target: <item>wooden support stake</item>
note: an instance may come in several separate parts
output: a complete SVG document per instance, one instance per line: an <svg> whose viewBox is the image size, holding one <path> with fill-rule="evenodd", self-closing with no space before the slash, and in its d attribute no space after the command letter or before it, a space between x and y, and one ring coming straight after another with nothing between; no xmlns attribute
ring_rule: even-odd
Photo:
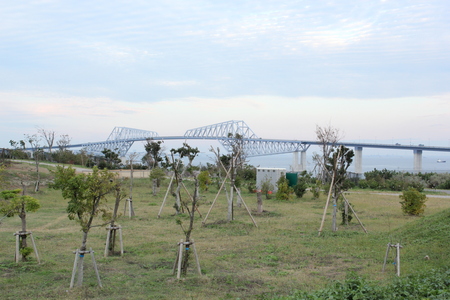
<svg viewBox="0 0 450 300"><path fill-rule="evenodd" d="M385 257L383 265L382 272L384 272L387 261L388 255L391 247L392 248L396 248L396 255L395 262L394 262L396 270L397 276L400 276L400 248L402 248L402 246L398 243L394 245L395 244L392 244L388 243Z"/></svg>
<svg viewBox="0 0 450 300"><path fill-rule="evenodd" d="M104 253L104 257L107 257L109 254L109 247L111 238L113 235L113 242L115 242L115 237L116 231L119 231L119 235L120 249L121 256L123 256L124 251L123 247L122 230L121 226L119 225L113 227L109 226L105 229L109 232L107 232L106 244Z"/></svg>
<svg viewBox="0 0 450 300"><path fill-rule="evenodd" d="M397 260L396 264L397 268L397 276L400 276L400 249L401 247L399 243L397 243L396 246L397 254L396 252L397 256Z"/></svg>
<svg viewBox="0 0 450 300"><path fill-rule="evenodd" d="M224 180L221 185L218 192L215 197L211 206L205 218L202 222L202 226L204 226L206 223L206 221L214 205L220 194L220 193L224 186L226 182L227 177L229 176L229 172L231 171L231 167L227 172L227 173Z"/></svg>
<svg viewBox="0 0 450 300"><path fill-rule="evenodd" d="M183 241L181 240L179 244L179 248L178 253L179 254L178 259L178 264L177 279L180 279L181 275L182 256L183 248L184 244L183 246Z"/></svg>
<svg viewBox="0 0 450 300"><path fill-rule="evenodd" d="M388 242L386 252L383 265L382 270L383 273L385 271L385 267L387 262L388 255L390 250L391 244L389 243Z"/></svg>
<svg viewBox="0 0 450 300"><path fill-rule="evenodd" d="M197 269L198 273L201 277L201 274L202 276L201 269L198 256L195 246L194 240L192 238L192 242L191 246L192 246L196 261Z"/></svg>
<svg viewBox="0 0 450 300"><path fill-rule="evenodd" d="M74 252L75 254L75 256L73 270L70 284L70 288L73 288L75 279L76 272L77 268L79 252L79 249L78 249Z"/></svg>
<svg viewBox="0 0 450 300"><path fill-rule="evenodd" d="M24 236L30 236L36 258L38 262L38 264L40 264L40 260L35 241L33 236L32 233L33 232L17 232L13 234L16 236L16 240L15 259L16 263L19 263L20 261L21 256L20 253L20 240L23 239Z"/></svg>
<svg viewBox="0 0 450 300"><path fill-rule="evenodd" d="M157 216L159 219L164 206L167 199L168 194L173 181L175 175L172 175L171 179L169 184L164 198L158 214Z"/></svg>
<svg viewBox="0 0 450 300"><path fill-rule="evenodd" d="M124 254L123 240L122 231L122 230L121 226L119 226L119 238L121 253L122 258Z"/></svg>
<svg viewBox="0 0 450 300"><path fill-rule="evenodd" d="M37 249L34 239L34 238L31 232L30 233L30 237L32 242L35 255L38 262L38 264L40 264L40 260Z"/></svg>
<svg viewBox="0 0 450 300"><path fill-rule="evenodd" d="M16 244L15 259L16 263L19 263L20 257L20 238L18 233L14 234L16 235Z"/></svg>
<svg viewBox="0 0 450 300"><path fill-rule="evenodd" d="M106 229L107 231L106 244L104 252L104 257L107 257L109 253L110 238L112 233L111 227L108 226Z"/></svg>
<svg viewBox="0 0 450 300"><path fill-rule="evenodd" d="M99 273L95 259L94 254L94 252L91 247L89 251L91 255L92 261L95 271L98 283L101 289L102 287L102 285Z"/></svg>
<svg viewBox="0 0 450 300"><path fill-rule="evenodd" d="M328 207L331 196L332 191L334 182L334 176L333 176L330 187L326 203L324 210L324 211L320 227L319 230L318 235L319 237L322 231L326 215L326 214Z"/></svg>
<svg viewBox="0 0 450 300"><path fill-rule="evenodd" d="M258 227L255 220L254 219L249 209L245 203L241 195L239 190L237 189L235 185L234 186L234 187L238 196L241 200L244 205L244 206L246 209L252 221L256 228L257 227Z"/></svg>
<svg viewBox="0 0 450 300"><path fill-rule="evenodd" d="M348 206L351 210L358 221L360 225L366 234L367 232L367 231L365 227L363 225L361 221L357 215L353 208L348 201L344 195L343 193L342 195L343 197Z"/></svg>
<svg viewBox="0 0 450 300"><path fill-rule="evenodd" d="M98 284L102 289L102 285L97 265L95 259L94 252L91 247L88 251L81 251L78 249L72 253L76 254L75 255L74 264L71 278L70 287L71 288L73 288L77 271L78 268L78 280L77 286L81 286L83 282L84 270L83 262L84 260L84 255L87 254L91 254L92 262L96 275Z"/></svg>

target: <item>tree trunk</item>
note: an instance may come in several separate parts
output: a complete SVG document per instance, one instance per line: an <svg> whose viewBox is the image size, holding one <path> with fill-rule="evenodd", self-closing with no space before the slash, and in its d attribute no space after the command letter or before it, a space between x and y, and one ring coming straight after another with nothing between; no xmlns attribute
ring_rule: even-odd
<svg viewBox="0 0 450 300"><path fill-rule="evenodd" d="M263 205L262 196L260 191L258 191L257 194L257 211L258 213L262 213L263 211Z"/></svg>
<svg viewBox="0 0 450 300"><path fill-rule="evenodd" d="M39 161L37 155L39 154L35 153L34 155L36 156L35 159L36 166L37 180L35 184L35 192L38 192L40 187L40 178L39 165Z"/></svg>
<svg viewBox="0 0 450 300"><path fill-rule="evenodd" d="M153 196L156 196L157 194L157 179L153 179L152 182L152 190Z"/></svg>
<svg viewBox="0 0 450 300"><path fill-rule="evenodd" d="M241 207L242 205L242 201L241 197L239 197L240 192L241 192L240 188L237 189L236 198L236 202L238 207Z"/></svg>
<svg viewBox="0 0 450 300"><path fill-rule="evenodd" d="M185 242L190 244L190 236L193 229L194 223L195 213L198 199L196 195L198 194L198 181L196 177L195 179L195 186L194 197L192 201L192 206L189 212L190 221L189 226L185 233ZM189 265L189 261L191 250L191 245L186 243L185 247L184 255L182 264L181 273L186 276L187 269Z"/></svg>
<svg viewBox="0 0 450 300"><path fill-rule="evenodd" d="M130 169L131 167L130 172L130 194L129 198L132 199L133 185L133 162L132 159L130 165L131 165Z"/></svg>
<svg viewBox="0 0 450 300"><path fill-rule="evenodd" d="M22 202L21 210L19 216L21 220L21 228L22 228L21 232L24 233L24 234L20 236L20 249L23 249L27 247L27 235L25 234L26 232L26 218L25 203ZM22 260L23 262L27 261L27 259L26 255L22 254Z"/></svg>
<svg viewBox="0 0 450 300"><path fill-rule="evenodd" d="M230 190L230 194L228 196L228 210L227 221L230 222L233 220L233 185L231 185Z"/></svg>

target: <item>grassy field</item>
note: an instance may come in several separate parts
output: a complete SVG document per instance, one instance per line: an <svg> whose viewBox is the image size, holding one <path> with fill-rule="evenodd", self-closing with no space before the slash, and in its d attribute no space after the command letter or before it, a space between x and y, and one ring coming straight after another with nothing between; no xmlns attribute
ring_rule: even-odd
<svg viewBox="0 0 450 300"><path fill-rule="evenodd" d="M177 249L177 242L185 236L175 218L188 219L184 216L174 217L174 198L170 196L159 219L157 216L166 191L168 179L156 196L152 195L150 180L134 179L133 201L136 218L121 216L118 222L123 227L125 257L103 257L106 238L105 227L94 227L89 234L88 246L94 249L103 285L102 290L98 287L90 259L86 260L84 286L69 289L74 257L73 251L81 245L81 234L79 226L68 218L65 210L67 202L61 196L60 192L43 187L39 193L27 193L41 200L40 211L28 215L28 227L34 234L42 264L37 263L32 253L30 262L15 264L14 259L15 238L12 234L20 229L20 218L3 218L0 225L0 282L2 299L215 299L257 299L263 295L285 295L295 289L312 290L323 287L331 281L343 279L352 272L383 284L390 281L395 275L392 255L385 273L381 272L387 243L401 243L401 276L449 265L450 252L444 239L431 239L434 228L426 223L429 217L450 208L450 198L438 194L428 198L424 217L403 216L397 194L381 194L359 191L346 194L369 233L364 233L355 218L349 226L339 226L338 232L331 233L331 207L321 237L317 237L326 198L314 199L310 193L292 202L280 202L274 199L264 200L264 214L256 214L256 194L243 192L244 199L259 227L254 226L244 207L235 207L235 221L226 223L227 207L224 193L219 197L206 222L206 227L201 225L217 192L213 187L207 192L202 193L201 216L197 215L193 236L198 252L203 275L196 275L193 260L187 277L177 280L172 271ZM124 202L120 207L123 214ZM431 259L425 260L427 254Z"/></svg>

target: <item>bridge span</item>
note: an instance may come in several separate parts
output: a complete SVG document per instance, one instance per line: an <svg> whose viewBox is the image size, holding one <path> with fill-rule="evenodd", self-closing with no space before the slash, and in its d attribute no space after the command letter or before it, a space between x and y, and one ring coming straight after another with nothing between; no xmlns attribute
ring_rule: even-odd
<svg viewBox="0 0 450 300"><path fill-rule="evenodd" d="M118 152L121 157L124 157L135 141L160 140L217 140L228 152L232 152L232 145L238 134L242 139L242 146L247 157L252 157L291 153L295 154L293 167L294 171L306 170L306 152L311 145L320 145L319 141L274 139L264 139L257 136L244 121L239 121L234 120L187 130L183 136L159 136L158 132L122 127L116 127L105 141L69 145L68 148L82 148L91 153L99 153L105 149L109 149ZM355 173L362 174L362 154L363 148L374 148L400 150L411 150L413 153L413 163L415 172L420 172L422 169L422 155L423 151L427 151L450 152L450 147L441 147L417 145L383 144L346 142L337 142L336 145L343 145L347 147L354 147L355 151L354 161ZM299 160L299 152L301 156Z"/></svg>

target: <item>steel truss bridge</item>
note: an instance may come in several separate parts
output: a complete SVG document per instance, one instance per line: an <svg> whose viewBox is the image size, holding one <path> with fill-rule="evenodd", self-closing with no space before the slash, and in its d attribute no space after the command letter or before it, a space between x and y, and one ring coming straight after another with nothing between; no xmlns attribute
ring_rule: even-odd
<svg viewBox="0 0 450 300"><path fill-rule="evenodd" d="M283 140L277 139L264 139L257 136L244 121L231 120L229 121L187 130L183 136L159 136L157 132L123 127L115 127L109 136L106 141L68 145L68 148L82 148L91 153L99 153L105 149L107 149L117 152L121 158L125 156L135 141L157 140L217 140L228 152L232 151L233 144L239 139L242 144L242 149L247 157L265 156L270 155L292 153L297 154L302 152L302 166L303 160L307 160L303 156L311 145L321 145L318 141ZM355 171L361 168L361 152L363 148L379 148L401 150L412 150L414 153L414 169L421 170L422 151L433 151L450 152L450 147L438 147L418 145L381 144L365 143L340 142L335 145L344 145L347 147L355 147L356 152L355 159Z"/></svg>

